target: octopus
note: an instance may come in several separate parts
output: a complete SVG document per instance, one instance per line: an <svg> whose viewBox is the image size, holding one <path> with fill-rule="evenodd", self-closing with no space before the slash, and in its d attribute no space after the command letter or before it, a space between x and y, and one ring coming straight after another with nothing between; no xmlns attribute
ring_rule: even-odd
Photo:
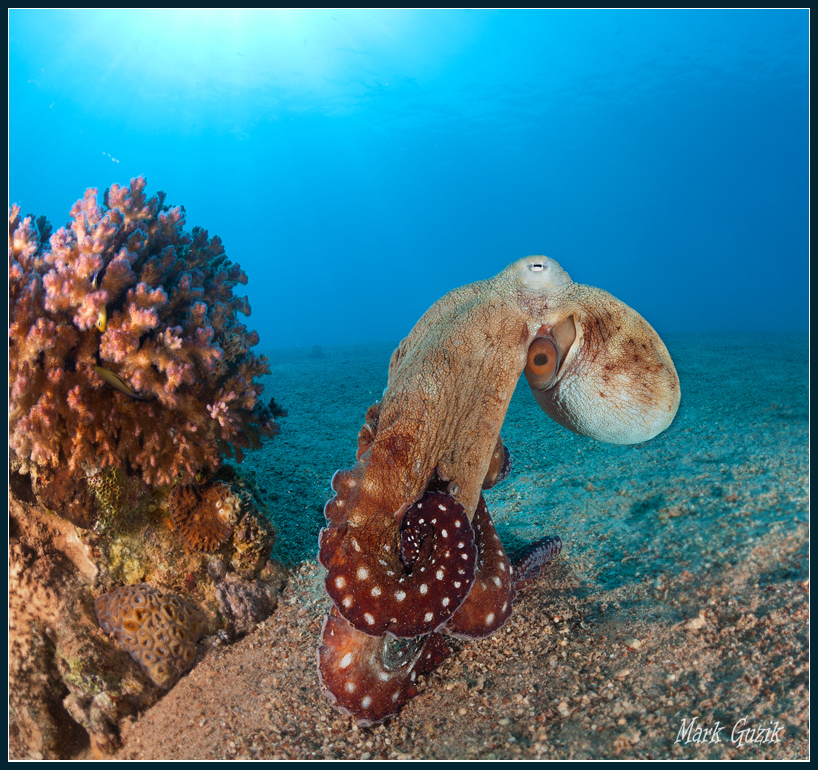
<svg viewBox="0 0 818 770"><path fill-rule="evenodd" d="M636 312L604 290L574 282L554 259L535 255L514 262L495 277L455 289L433 304L392 354L383 398L369 408L358 436L356 465L335 473L331 483L334 494L323 509L327 523L319 537L319 561L327 569L324 586L333 604L323 626L317 657L321 689L335 707L365 726L382 723L417 693L417 678L435 670L450 653L445 637L480 639L499 631L510 618L517 594L535 581L562 549L559 537L543 537L509 558L496 532L483 493L509 475L511 457L499 434L520 374L524 375L537 403L548 416L569 430L605 442L628 445L653 439L671 424L680 402L679 380L667 349L653 328Z"/></svg>

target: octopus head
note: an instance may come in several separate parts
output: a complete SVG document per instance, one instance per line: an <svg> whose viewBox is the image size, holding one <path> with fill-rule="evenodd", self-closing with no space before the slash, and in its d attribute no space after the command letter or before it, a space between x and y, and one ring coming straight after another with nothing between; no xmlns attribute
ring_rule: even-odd
<svg viewBox="0 0 818 770"><path fill-rule="evenodd" d="M509 268L516 279L520 295L538 313L532 317L533 339L529 345L524 374L539 405L556 422L576 432L608 443L632 444L650 440L670 425L678 408L680 397L679 380L667 349L649 323L624 303L601 289L574 283L555 261L545 257L528 257L515 263Z"/></svg>

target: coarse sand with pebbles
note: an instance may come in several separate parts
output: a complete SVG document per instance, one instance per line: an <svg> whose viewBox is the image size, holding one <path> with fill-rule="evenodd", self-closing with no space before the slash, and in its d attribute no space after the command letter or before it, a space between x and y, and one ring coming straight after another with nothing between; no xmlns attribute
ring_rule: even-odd
<svg viewBox="0 0 818 770"><path fill-rule="evenodd" d="M483 642L451 641L452 656L420 685L420 694L384 725L365 729L332 709L319 689L314 658L327 602L315 556L332 472L354 464L357 433L367 407L383 393L392 345L273 351L265 393L287 410L280 435L245 460L241 468L264 491L279 536L274 556L293 570L277 610L259 628L230 647L200 644L200 663L154 707L123 727L122 759L312 759L805 758L809 757L808 358L808 337L748 335L672 335L665 338L682 381L682 402L674 424L654 441L631 447L607 446L570 433L541 414L523 379L513 398L502 434L514 462L511 477L485 496L500 535L509 551L546 534L560 534L564 551L539 582L519 596L507 627ZM775 365L763 367L757 350L776 350Z"/></svg>

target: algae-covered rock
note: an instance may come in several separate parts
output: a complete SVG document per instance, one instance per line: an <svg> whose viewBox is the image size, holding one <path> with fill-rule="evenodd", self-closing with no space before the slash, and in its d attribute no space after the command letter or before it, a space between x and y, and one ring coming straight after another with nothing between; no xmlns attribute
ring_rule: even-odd
<svg viewBox="0 0 818 770"><path fill-rule="evenodd" d="M15 758L63 758L75 756L91 747L97 754L108 754L118 747L118 721L124 716L154 703L159 690L129 661L123 663L121 652L101 632L94 617L92 587L98 575L92 550L81 542L74 525L37 507L10 498L9 583L9 723L10 757Z"/></svg>
<svg viewBox="0 0 818 770"><path fill-rule="evenodd" d="M107 756L119 746L118 722L153 704L207 649L195 641L204 633L229 640L249 632L272 612L287 576L284 568L268 560L276 537L256 494L232 469L225 469L215 480L196 479L205 494L192 496L209 502L229 533L210 542L207 551L195 549L172 520L174 487L149 490L139 478L130 478L118 471L92 469L74 478L57 474L34 484L18 473L12 479L10 511L10 753L13 758L69 758L91 749L98 756ZM94 611L95 600L117 589L124 596L135 590L149 596L175 597L166 608L187 607L196 621L165 669L137 655L145 669L128 654L133 652L104 620L101 628ZM70 518L63 516L65 490L74 490ZM101 613L109 620L117 612Z"/></svg>
<svg viewBox="0 0 818 770"><path fill-rule="evenodd" d="M227 622L226 630L231 639L253 631L257 624L268 617L276 607L278 596L275 584L270 581L259 580L250 582L244 581L232 574L227 574L216 583L215 593L220 612Z"/></svg>

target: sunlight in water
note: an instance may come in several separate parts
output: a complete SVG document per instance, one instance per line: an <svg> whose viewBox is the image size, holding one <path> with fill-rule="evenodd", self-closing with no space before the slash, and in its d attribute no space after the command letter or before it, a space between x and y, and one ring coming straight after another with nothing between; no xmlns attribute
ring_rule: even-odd
<svg viewBox="0 0 818 770"><path fill-rule="evenodd" d="M172 79L209 78L214 84L237 85L253 87L266 84L319 90L335 80L352 77L368 56L398 43L397 36L407 32L407 26L394 25L391 12L285 9L249 10L197 9L190 10L106 11L98 17L108 29L127 30L128 42L138 47L141 54L147 53L151 68Z"/></svg>
<svg viewBox="0 0 818 770"><path fill-rule="evenodd" d="M227 89L227 97L240 87L246 97L246 89L298 95L300 99L358 100L367 96L361 91L384 90L401 82L415 85L438 78L440 69L457 60L451 52L466 46L479 26L475 18L458 11L311 9L191 9L68 11L84 34L72 40L72 55L81 57L89 69L109 68L112 73L132 70L135 78L152 81L149 86L158 97L183 85L191 96L219 94L218 89Z"/></svg>

